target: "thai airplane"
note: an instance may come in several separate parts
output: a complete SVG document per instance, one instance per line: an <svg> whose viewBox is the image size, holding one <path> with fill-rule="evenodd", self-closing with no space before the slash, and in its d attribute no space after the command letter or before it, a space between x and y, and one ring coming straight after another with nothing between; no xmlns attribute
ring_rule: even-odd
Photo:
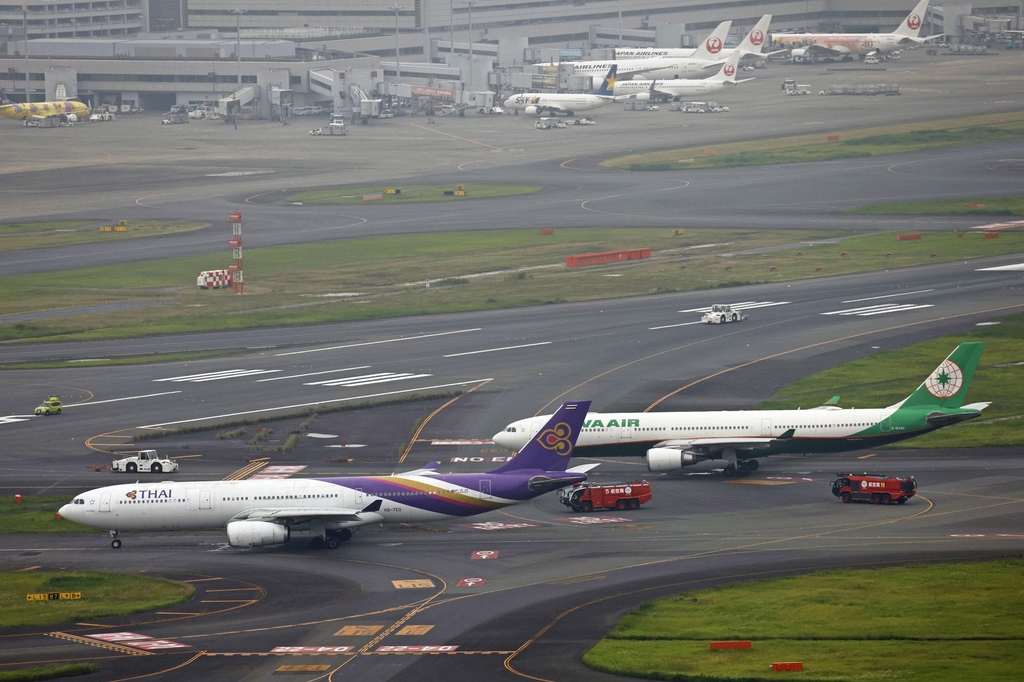
<svg viewBox="0 0 1024 682"><path fill-rule="evenodd" d="M597 109L615 100L614 91L616 80L616 65L612 64L599 88L588 94L552 93L527 93L511 96L504 101L505 108L517 112L522 111L529 115L560 114L572 115L577 112L584 112Z"/></svg>
<svg viewBox="0 0 1024 682"><path fill-rule="evenodd" d="M62 122L77 122L86 118L90 113L90 108L84 103L72 100L21 104L11 102L7 97L4 91L0 88L0 116L17 120L22 120L30 117L43 119L55 116L60 117Z"/></svg>
<svg viewBox="0 0 1024 682"><path fill-rule="evenodd" d="M374 523L430 522L475 515L517 504L551 491L584 481L593 464L567 468L591 402L587 401L566 402L513 458L490 472L470 474L438 474L436 461L419 470L386 476L309 479L136 483L102 487L80 494L59 510L59 516L93 528L109 529L114 549L122 547L118 531L151 531L225 529L231 546L254 547L286 543L295 531L310 531L312 548L335 548L352 537L352 528Z"/></svg>
<svg viewBox="0 0 1024 682"><path fill-rule="evenodd" d="M773 46L777 48L791 48L791 56L795 58L835 58L852 59L856 56L864 57L876 53L886 53L913 45L920 45L943 36L940 34L922 38L918 36L930 0L921 0L895 31L887 33L842 34L782 33L773 35Z"/></svg>
<svg viewBox="0 0 1024 682"><path fill-rule="evenodd" d="M728 58L735 51L740 51L741 59L746 58L761 59L773 53L762 53L772 16L766 13L755 25L752 29L736 48L725 48L718 44L714 45L717 49L716 57L720 59ZM685 58L693 57L697 48L614 48L615 59Z"/></svg>
<svg viewBox="0 0 1024 682"><path fill-rule="evenodd" d="M573 75L589 75L597 77L613 65L617 65L617 75L621 78L639 77L660 79L691 78L700 78L708 75L709 71L720 67L724 59L720 54L731 26L731 21L724 21L687 57L660 57L625 60L617 58L615 60L575 62L573 68Z"/></svg>
<svg viewBox="0 0 1024 682"><path fill-rule="evenodd" d="M838 396L819 407L803 410L637 413L588 413L575 449L580 456L645 455L650 472L672 471L706 460L725 460L724 476L745 476L759 467L755 458L778 454L830 453L872 448L907 439L980 416L990 402L961 405L984 348L984 342L961 343L909 397L889 407L874 409L843 409L837 406ZM527 441L544 424L545 416L515 421L493 437L494 443L512 449Z"/></svg>
<svg viewBox="0 0 1024 682"><path fill-rule="evenodd" d="M753 79L736 80L736 74L742 54L735 50L717 74L701 80L630 80L618 82L615 87L615 95L632 95L639 101L647 101L660 97L671 99L706 95L720 92L727 88Z"/></svg>

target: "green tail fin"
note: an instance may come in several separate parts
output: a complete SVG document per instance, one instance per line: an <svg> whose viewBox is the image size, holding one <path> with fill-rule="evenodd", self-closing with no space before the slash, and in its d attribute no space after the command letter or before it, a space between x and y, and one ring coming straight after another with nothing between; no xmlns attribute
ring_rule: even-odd
<svg viewBox="0 0 1024 682"><path fill-rule="evenodd" d="M969 342L960 344L900 406L901 408L914 407L960 408L967 393L972 378L985 346L984 342Z"/></svg>

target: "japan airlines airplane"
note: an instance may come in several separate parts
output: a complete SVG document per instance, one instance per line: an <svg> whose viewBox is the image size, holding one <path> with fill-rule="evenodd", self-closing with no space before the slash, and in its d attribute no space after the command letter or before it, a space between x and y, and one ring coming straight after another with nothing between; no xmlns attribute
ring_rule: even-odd
<svg viewBox="0 0 1024 682"><path fill-rule="evenodd" d="M7 97L4 91L0 88L0 116L17 120L22 120L30 117L43 119L55 116L60 116L62 122L75 122L85 119L90 113L90 108L85 104L74 100L20 104L13 103Z"/></svg>
<svg viewBox="0 0 1024 682"><path fill-rule="evenodd" d="M732 55L734 51L739 51L742 58L762 59L772 53L762 53L772 16L766 13L755 25L752 29L736 48L723 48L717 45L718 49L716 57L722 59L727 58ZM615 48L614 53L616 59L637 59L694 57L695 48Z"/></svg>
<svg viewBox="0 0 1024 682"><path fill-rule="evenodd" d="M590 75L596 77L603 73L612 65L616 65L618 78L628 78L635 77L673 79L699 78L708 75L709 71L718 68L724 59L720 54L731 25L731 20L721 23L689 57L661 57L626 60L620 59L601 61L575 62L573 66L573 75Z"/></svg>
<svg viewBox="0 0 1024 682"><path fill-rule="evenodd" d="M612 64L600 87L589 94L549 93L529 93L514 95L506 99L504 103L505 107L516 112L523 111L528 115L539 115L563 113L570 116L577 112L584 112L597 109L615 100L613 91L616 81L616 65Z"/></svg>
<svg viewBox="0 0 1024 682"><path fill-rule="evenodd" d="M293 531L311 531L313 548L334 548L352 537L352 528L373 523L427 522L470 516L513 505L587 479L586 472L596 464L566 469L591 402L566 402L532 438L524 439L525 445L510 461L486 473L439 475L437 462L407 473L383 476L307 479L140 483L100 487L77 496L57 512L62 517L93 528L110 529L114 549L121 547L118 531L148 531L226 529L229 543L237 547L253 547L286 543Z"/></svg>
<svg viewBox="0 0 1024 682"><path fill-rule="evenodd" d="M756 457L785 453L792 454L839 452L875 447L911 438L947 426L978 417L990 402L961 405L984 348L984 343L961 343L909 397L889 407L878 409L842 409L835 405L838 396L822 406L807 410L638 413L592 413L587 416L575 450L580 456L626 455L646 455L649 470L655 472L672 471L704 460L725 459L724 476L746 475L757 467ZM511 449L528 440L542 424L545 416L515 421L493 437L495 443Z"/></svg>
<svg viewBox="0 0 1024 682"><path fill-rule="evenodd" d="M773 35L773 46L777 48L791 48L791 56L803 58L827 57L832 58L841 57L845 59L857 56L863 57L877 52L886 53L912 45L919 45L942 37L941 34L920 39L919 34L928 5L930 0L920 0L917 5L896 30L891 33L841 34L790 34L782 33Z"/></svg>
<svg viewBox="0 0 1024 682"><path fill-rule="evenodd" d="M713 76L699 80L630 80L618 82L615 87L615 96L626 95L634 96L638 101L648 101L659 96L670 99L699 96L720 92L728 87L754 79L735 80L741 55L740 51L734 51L718 73Z"/></svg>

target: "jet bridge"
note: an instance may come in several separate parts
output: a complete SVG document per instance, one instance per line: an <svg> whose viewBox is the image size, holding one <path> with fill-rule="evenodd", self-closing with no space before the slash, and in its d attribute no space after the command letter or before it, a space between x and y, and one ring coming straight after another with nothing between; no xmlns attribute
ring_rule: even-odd
<svg viewBox="0 0 1024 682"><path fill-rule="evenodd" d="M259 88L255 85L249 85L238 90L231 95L220 99L217 108L217 113L227 121L229 121L242 114L242 108L249 106L258 98Z"/></svg>

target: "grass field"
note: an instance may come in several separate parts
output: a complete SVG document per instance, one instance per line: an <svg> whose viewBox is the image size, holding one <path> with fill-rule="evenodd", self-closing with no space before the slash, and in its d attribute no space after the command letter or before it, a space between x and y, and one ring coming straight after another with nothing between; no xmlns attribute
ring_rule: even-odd
<svg viewBox="0 0 1024 682"><path fill-rule="evenodd" d="M862 206L846 210L844 213L870 215L968 215L991 216L1024 216L1024 197L1009 197L984 197L913 202L879 204Z"/></svg>
<svg viewBox="0 0 1024 682"><path fill-rule="evenodd" d="M116 573L84 572L32 572L0 573L0 628L53 624L129 614L166 608L190 600L195 588L187 584L163 579ZM45 592L82 592L81 600L27 601L26 594Z"/></svg>
<svg viewBox="0 0 1024 682"><path fill-rule="evenodd" d="M488 184L464 184L466 196L445 195L444 190L455 190L458 186L419 186L385 185L354 188L340 188L310 191L289 196L284 201L308 204L344 205L355 204L361 205L449 201L464 201L474 199L489 198L530 194L540 191L543 187L537 186ZM384 195L380 200L364 201L362 196L382 193L387 188L402 190L400 194Z"/></svg>
<svg viewBox="0 0 1024 682"><path fill-rule="evenodd" d="M901 449L910 448L1007 446L1024 446L1024 379L1024 313L1000 318L1000 325L977 328L969 333L941 337L901 349L881 352L865 359L844 363L784 387L771 400L761 403L757 409L790 409L816 407L837 393L841 398L840 407L884 407L895 403L911 394L929 374L959 343L967 341L984 341L986 346L964 403L989 401L993 403L978 419L949 427L893 445Z"/></svg>
<svg viewBox="0 0 1024 682"><path fill-rule="evenodd" d="M66 519L56 520L55 515L59 508L70 501L71 496L23 496L23 504L15 504L13 495L5 495L0 500L0 517L3 521L0 525L0 534L13 533L81 532L101 532L101 531L74 523Z"/></svg>
<svg viewBox="0 0 1024 682"><path fill-rule="evenodd" d="M89 674L100 669L97 665L89 663L75 663L71 664L58 664L14 670L0 671L0 682L39 682Z"/></svg>
<svg viewBox="0 0 1024 682"><path fill-rule="evenodd" d="M123 240L193 231L209 227L210 223L182 223L166 221L151 221L129 222L125 232L101 231L96 227L86 227L95 223L85 221L68 221L64 222L0 224L0 253L28 249L73 245L94 242L118 242Z"/></svg>
<svg viewBox="0 0 1024 682"><path fill-rule="evenodd" d="M602 166L632 170L673 170L766 165L835 160L902 153L944 147L1005 141L1024 137L1024 112L1006 113L892 126L885 126L832 132L839 141L829 141L825 133L650 152L617 157L603 161Z"/></svg>
<svg viewBox="0 0 1024 682"><path fill-rule="evenodd" d="M898 680L906 682L943 682L969 679L990 682L1018 680L1024 659L1024 620L1018 616L1024 605L1024 564L1020 560L830 571L803 576L769 579L691 592L645 604L622 619L608 636L583 656L585 665L612 674L660 680L745 681L787 679L812 680ZM750 651L709 651L708 641L753 640ZM774 661L802 661L804 673L771 673L768 666Z"/></svg>
<svg viewBox="0 0 1024 682"><path fill-rule="evenodd" d="M1007 233L988 241L979 234L929 233L922 240L899 242L890 234L846 238L839 244L835 233L689 230L676 237L668 230L626 229L575 229L542 236L535 229L413 235L363 239L246 251L246 295L196 289L193 284L196 272L211 267L211 257L189 257L0 279L0 311L6 314L134 300L162 302L161 306L0 325L0 339L77 340L318 323L525 306L724 287L902 267L932 262L1024 251L1024 234ZM566 255L638 247L651 247L653 258L614 266L565 268ZM744 250L765 248L779 250L744 254Z"/></svg>

